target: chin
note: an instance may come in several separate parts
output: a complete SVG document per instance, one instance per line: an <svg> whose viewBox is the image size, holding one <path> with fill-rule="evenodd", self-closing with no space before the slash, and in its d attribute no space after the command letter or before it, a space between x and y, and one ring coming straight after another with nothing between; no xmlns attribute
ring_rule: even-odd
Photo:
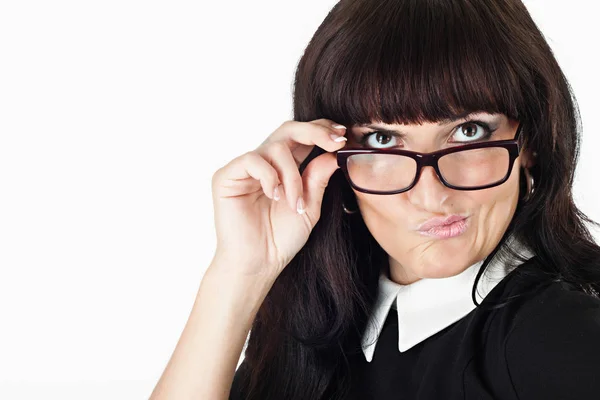
<svg viewBox="0 0 600 400"><path fill-rule="evenodd" d="M457 275L466 270L470 265L464 257L464 253L458 252L461 256L457 257L448 256L449 252L444 252L441 254L434 254L430 259L422 260L423 270L421 270L419 274L422 278L431 279L436 279L449 277Z"/></svg>

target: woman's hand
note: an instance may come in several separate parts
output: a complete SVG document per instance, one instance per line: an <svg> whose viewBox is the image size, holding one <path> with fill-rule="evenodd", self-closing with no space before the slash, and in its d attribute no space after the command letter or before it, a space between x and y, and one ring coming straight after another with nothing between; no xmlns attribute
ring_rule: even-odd
<svg viewBox="0 0 600 400"><path fill-rule="evenodd" d="M331 176L338 167L334 152L345 146L345 138L334 141L331 136L343 137L346 128L328 119L320 119L308 122L286 121L265 140L259 147L236 158L215 172L212 181L212 187L217 243L215 257L224 262L213 264L226 269L228 273L248 275L263 275L274 280L304 245L319 218L324 191ZM311 151L315 145L327 151L312 160L300 176L298 167ZM278 187L279 201L274 199Z"/></svg>

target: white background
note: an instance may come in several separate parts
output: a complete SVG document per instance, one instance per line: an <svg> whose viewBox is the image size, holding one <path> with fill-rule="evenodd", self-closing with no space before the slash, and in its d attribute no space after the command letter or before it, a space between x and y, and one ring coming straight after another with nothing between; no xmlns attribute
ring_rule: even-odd
<svg viewBox="0 0 600 400"><path fill-rule="evenodd" d="M199 284L215 248L210 180L214 171L238 155L254 148L286 119L291 119L291 87L296 64L312 34L335 2L330 0L236 2L107 0L103 1L18 1L2 1L0 8L0 399L148 399L172 352L187 319ZM599 107L598 51L591 51L600 36L600 29L590 0L553 1L541 0L525 2L549 41L580 102L584 129L583 144L575 190L576 200L583 212L600 221L600 191L597 187L599 162L592 152L600 147L596 118Z"/></svg>

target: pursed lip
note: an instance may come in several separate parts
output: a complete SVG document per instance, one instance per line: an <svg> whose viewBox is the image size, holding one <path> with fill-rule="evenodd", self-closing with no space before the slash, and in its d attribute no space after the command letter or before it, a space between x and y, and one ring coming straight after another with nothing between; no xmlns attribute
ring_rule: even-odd
<svg viewBox="0 0 600 400"><path fill-rule="evenodd" d="M452 215L447 217L437 217L430 219L426 221L417 228L418 231L424 231L422 232L428 231L435 227L447 225L452 224L452 223L466 219L469 216Z"/></svg>

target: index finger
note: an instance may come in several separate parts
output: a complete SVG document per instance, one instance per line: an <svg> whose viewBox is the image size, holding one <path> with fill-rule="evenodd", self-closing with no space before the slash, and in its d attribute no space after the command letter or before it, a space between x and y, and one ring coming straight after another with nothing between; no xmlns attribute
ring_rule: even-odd
<svg viewBox="0 0 600 400"><path fill-rule="evenodd" d="M347 140L344 136L346 132L346 128L329 119L319 119L307 122L293 121L294 120L286 121L263 143L274 141L283 141L291 151L298 163L302 162L310 152L315 144L325 150L331 152L337 151L344 146Z"/></svg>

